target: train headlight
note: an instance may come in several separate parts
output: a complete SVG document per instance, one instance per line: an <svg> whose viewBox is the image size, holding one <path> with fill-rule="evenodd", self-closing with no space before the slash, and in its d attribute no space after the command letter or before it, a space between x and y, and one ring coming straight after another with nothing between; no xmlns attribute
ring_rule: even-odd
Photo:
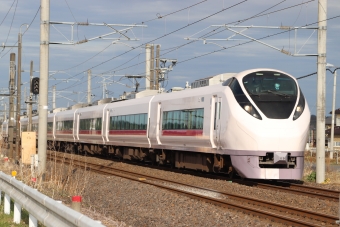
<svg viewBox="0 0 340 227"><path fill-rule="evenodd" d="M305 107L305 99L300 89L300 96L299 101L294 113L293 120L294 120L298 119L301 115Z"/></svg>
<svg viewBox="0 0 340 227"><path fill-rule="evenodd" d="M243 107L245 111L254 117L258 119L262 120L261 116L260 115L256 109L251 105L253 104L248 103L250 104L245 104Z"/></svg>

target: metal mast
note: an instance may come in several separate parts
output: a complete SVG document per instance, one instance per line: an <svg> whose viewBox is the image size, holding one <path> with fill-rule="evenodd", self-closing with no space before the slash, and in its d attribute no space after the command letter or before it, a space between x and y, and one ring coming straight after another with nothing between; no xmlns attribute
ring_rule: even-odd
<svg viewBox="0 0 340 227"><path fill-rule="evenodd" d="M318 76L317 79L317 120L316 129L317 133L316 168L316 183L323 183L325 179L325 102L326 68L326 50L327 18L327 0L319 0L318 3L318 46L317 69Z"/></svg>

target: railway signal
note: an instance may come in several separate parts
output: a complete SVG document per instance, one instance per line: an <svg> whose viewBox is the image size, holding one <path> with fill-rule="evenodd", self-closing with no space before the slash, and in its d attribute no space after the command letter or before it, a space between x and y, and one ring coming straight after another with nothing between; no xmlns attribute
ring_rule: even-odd
<svg viewBox="0 0 340 227"><path fill-rule="evenodd" d="M33 79L32 77L32 88L31 86L32 93L36 95L39 94L39 79L38 77L34 77Z"/></svg>

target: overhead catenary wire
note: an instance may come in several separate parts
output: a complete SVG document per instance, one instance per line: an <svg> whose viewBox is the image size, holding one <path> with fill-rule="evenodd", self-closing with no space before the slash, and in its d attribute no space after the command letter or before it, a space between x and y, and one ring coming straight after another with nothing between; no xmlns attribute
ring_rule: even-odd
<svg viewBox="0 0 340 227"><path fill-rule="evenodd" d="M195 21L191 23L181 27L173 31L167 33L159 37L149 41L147 43L151 43L156 41L160 39L170 35L184 29L188 27L198 23L209 18L227 10L237 6L244 3L248 1L249 0L243 0L227 8L225 8L207 16ZM104 64L130 52L133 50L129 50L119 55L113 57L94 66L88 69L92 69ZM86 71L83 71L79 73L70 78L72 78L85 72ZM144 46L146 43L144 43L136 47L137 48ZM61 90L66 90L72 87L73 87L73 85L63 89Z"/></svg>
<svg viewBox="0 0 340 227"><path fill-rule="evenodd" d="M259 16L264 16L268 14L262 14L265 12L281 4L287 0L284 0L258 13L253 16L240 20L235 21L227 23L228 24L232 24L236 23L236 25L244 22L251 19L255 18ZM194 40L187 43L180 45L176 47L169 48L167 49L171 49L169 51L162 54L160 55L163 56L187 45L188 45L198 41L196 40ZM217 34L224 31L224 30L217 32L215 32L222 28L217 28L199 37L200 38L207 38ZM117 67L115 69L107 70L106 72L110 71L114 71L118 72L122 70L128 69L130 67L128 67L121 69L116 69ZM283 9L279 10L280 11L288 9L292 7L295 7L306 3L301 3L293 6L287 7ZM131 67L133 67L146 62L146 61L140 63L132 65ZM315 1L316 0L311 0L307 2ZM279 11L274 11L277 12Z"/></svg>
<svg viewBox="0 0 340 227"><path fill-rule="evenodd" d="M233 21L235 22L230 22L227 24L235 23L240 24L238 23L242 23L253 18L264 16L275 13L292 8L293 7L297 7L297 6L305 4L309 2L315 1L316 0L311 0L307 2L305 2L291 6L285 8L270 12L266 14L261 14L277 6L286 1L287 0L284 0L272 6L253 16L241 20ZM163 56L171 52L179 49L180 48L190 44L196 42L196 40L185 44L183 44L166 53L162 54L162 56ZM192 7L198 4L195 4L190 6L165 15L164 14L163 19L164 17L175 13ZM206 35L215 32L220 29L219 28L205 34ZM140 62L131 66L132 67L142 64L144 62ZM112 71L118 71L114 69L110 69L112 70L107 70L105 73ZM160 19L159 17L148 21L145 22L147 22L158 19ZM215 33L210 35L211 36L219 33ZM199 4L205 2L203 1L201 2L199 2ZM74 75L76 76L80 74L81 73ZM122 54L129 53L127 52L126 52ZM129 68L130 67L126 67L125 69ZM120 71L124 69L122 69L118 70ZM210 37L209 36L205 36L208 37ZM220 31L221 32L224 30Z"/></svg>
<svg viewBox="0 0 340 227"><path fill-rule="evenodd" d="M1 26L7 17L13 6L16 0L13 0L13 2L11 6L7 12L5 16L0 24L0 26Z"/></svg>
<svg viewBox="0 0 340 227"><path fill-rule="evenodd" d="M241 43L240 43L236 45L228 47L225 47L218 50L215 50L211 52L206 53L201 55L186 59L182 61L177 61L177 65L182 63L196 59L202 57L212 54L229 49L237 47L250 43L254 42L256 42L252 40ZM287 30L285 31L279 32L274 34L268 35L261 38L259 38L256 40L260 40L268 38L274 36L282 34L290 31L291 30ZM326 21L338 18L340 18L340 15L326 19L328 20ZM314 25L315 24L319 23L320 22L316 22L312 23L302 26L301 27ZM145 74L141 74L139 75L143 75ZM314 75L313 73L312 75ZM301 79L300 77L299 79Z"/></svg>
<svg viewBox="0 0 340 227"><path fill-rule="evenodd" d="M75 21L76 23L77 21L77 38L79 42L78 26L78 22L75 17L67 1L68 0L65 0L65 2L72 16Z"/></svg>
<svg viewBox="0 0 340 227"><path fill-rule="evenodd" d="M198 56L188 59L185 60L178 63L183 63L187 61L188 61L201 57L214 53L224 50L222 49L220 50L211 52ZM282 32L276 34L270 35L259 39L262 39L270 37L276 35L281 34L285 32L287 32L289 31L286 31ZM226 48L227 49L228 49L242 45L252 42L253 41L248 41L250 42L243 43L239 45L236 45L232 47ZM268 13L269 14L258 15L260 16L264 16L270 14ZM327 19L330 20L338 17L334 17L332 18ZM282 8L281 10L274 11L277 12L283 10ZM288 7L284 9L290 8L292 7ZM299 5L303 4L302 3L299 3L301 4L297 4ZM92 67L94 68L97 66ZM270 12L273 13L275 12ZM313 24L308 24L311 25ZM173 48L176 49L178 48ZM310 0L309 2L311 2ZM305 4L304 2L303 5L304 4ZM317 21L316 23L318 23ZM130 52L129 50L128 52ZM134 64L133 66L135 66ZM78 73L77 75L79 75Z"/></svg>
<svg viewBox="0 0 340 227"><path fill-rule="evenodd" d="M287 0L284 0L272 6L267 9L260 12L255 15L241 20L237 20L232 22L227 23L227 24L231 24L238 23L236 24L242 23L248 20L259 17L268 15L274 13L275 13L295 7L305 4L309 2L315 1L316 0L311 0L307 2L298 4L288 7L278 10L264 14L263 13L273 8L286 1ZM175 47L173 47L163 50L164 51L170 49L170 51L164 53L160 56L163 56L167 54L177 50L183 47L191 44L197 42L197 40L194 40ZM218 32L216 32L222 28L217 28L199 37L200 38L207 38L217 34L224 31L224 30ZM117 69L117 67L114 68L116 69L111 69L106 71L105 73L109 72L110 71L114 71L118 72L122 70L128 69L130 67L128 67L121 69ZM137 64L132 65L131 67L134 67L141 64L147 62L145 61L142 62Z"/></svg>
<svg viewBox="0 0 340 227"><path fill-rule="evenodd" d="M155 18L142 22L140 23L142 24L156 20L161 19L174 14L182 11L196 6L204 2L208 1L209 0L204 0L202 1L189 6L172 12L164 15L160 17L158 16ZM100 52L89 59L85 61L67 69L60 70L58 71L63 71L75 68L87 62L87 61L92 59L100 53L103 51L100 51ZM76 20L67 2L67 0L65 0L74 19ZM136 24L138 24L137 22Z"/></svg>
<svg viewBox="0 0 340 227"><path fill-rule="evenodd" d="M6 39L4 43L5 46L8 40L8 38L10 34L13 24L13 23L16 13L18 2L20 0L15 0L17 1L16 4L13 15L11 23L8 34L7 35ZM0 52L0 53L4 51L3 50Z"/></svg>
<svg viewBox="0 0 340 227"><path fill-rule="evenodd" d="M27 29L23 32L22 36L24 36L25 33L29 30L37 15L40 10L41 6L40 5L35 15L31 21ZM11 48L4 54L0 57L0 59L7 55L13 48L13 47ZM15 44L13 45L14 47L17 43L16 41Z"/></svg>
<svg viewBox="0 0 340 227"><path fill-rule="evenodd" d="M174 14L180 12L184 10L189 9L202 3L207 1L209 0L203 0L203 1L196 3L187 7L183 8L179 10L177 10L173 12L166 14L162 16L163 15L158 15L157 18L151 19L140 23L142 23L142 24L150 22L156 20L161 19Z"/></svg>

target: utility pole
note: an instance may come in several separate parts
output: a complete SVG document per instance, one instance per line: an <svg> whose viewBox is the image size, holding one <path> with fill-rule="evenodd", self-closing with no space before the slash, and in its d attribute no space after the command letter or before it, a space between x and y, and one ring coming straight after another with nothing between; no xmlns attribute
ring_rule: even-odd
<svg viewBox="0 0 340 227"><path fill-rule="evenodd" d="M327 23L327 0L318 0L318 46L317 69L318 74L317 81L317 122L316 126L317 134L316 166L316 183L323 183L325 179L325 102L326 70L326 45Z"/></svg>
<svg viewBox="0 0 340 227"><path fill-rule="evenodd" d="M92 103L91 102L91 72L92 74L91 70L89 70L87 71L88 77L88 85L87 100L88 104Z"/></svg>
<svg viewBox="0 0 340 227"><path fill-rule="evenodd" d="M106 94L107 94L106 90L107 92L106 83L103 83L103 87L102 96L103 99L108 97L107 96Z"/></svg>
<svg viewBox="0 0 340 227"><path fill-rule="evenodd" d="M20 154L20 125L21 105L21 62L22 42L22 36L21 32L19 32L18 37L18 59L17 78L17 99L16 124L16 160L18 161L21 155Z"/></svg>
<svg viewBox="0 0 340 227"><path fill-rule="evenodd" d="M9 153L9 158L12 159L13 157L13 140L14 116L14 103L15 83L15 53L11 53L10 56L10 84L9 89L10 93L9 102L9 113L8 132L9 135L8 140L10 150Z"/></svg>
<svg viewBox="0 0 340 227"><path fill-rule="evenodd" d="M30 91L29 100L28 117L28 131L32 131L32 106L33 98L32 87L33 71L33 61L31 61L30 64Z"/></svg>
<svg viewBox="0 0 340 227"><path fill-rule="evenodd" d="M156 48L156 63L155 74L156 72L155 79L155 90L159 90L159 80L160 70L159 72L160 66L160 45L157 45Z"/></svg>
<svg viewBox="0 0 340 227"><path fill-rule="evenodd" d="M48 98L48 91L49 53L49 33L50 11L50 0L41 0L41 10L40 33L40 71L39 94L39 112L38 145L38 167L39 175L41 175L43 181L45 177L46 165L47 139L47 128Z"/></svg>
<svg viewBox="0 0 340 227"><path fill-rule="evenodd" d="M151 48L151 55L150 70L150 90L154 90L155 75L154 70L154 46L152 43Z"/></svg>
<svg viewBox="0 0 340 227"><path fill-rule="evenodd" d="M150 77L151 61L151 44L146 44L145 48L146 50L146 77L145 82L146 86L146 90L150 90Z"/></svg>

